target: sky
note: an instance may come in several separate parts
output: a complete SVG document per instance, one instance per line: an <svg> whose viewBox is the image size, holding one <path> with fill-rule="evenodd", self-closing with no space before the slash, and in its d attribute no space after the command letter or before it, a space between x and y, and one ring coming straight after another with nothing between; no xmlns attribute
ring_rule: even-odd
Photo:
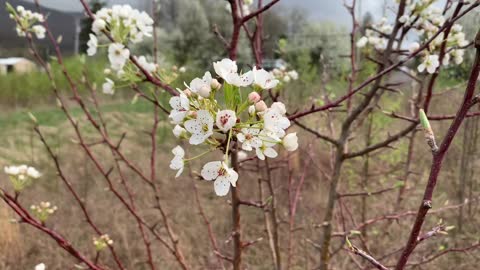
<svg viewBox="0 0 480 270"><path fill-rule="evenodd" d="M326 20L334 22L347 26L351 24L350 16L343 5L343 1L351 2L351 0L282 0L277 4L285 10L295 8L299 8L307 11L308 18L317 21L324 21ZM364 14L369 12L377 19L383 16L385 3L389 6L393 6L394 0L357 0L358 13ZM82 11L82 6L78 0L40 0L44 5L51 8L63 10L69 12L77 12ZM137 8L143 8L146 4L151 2L151 0L105 0L110 4L129 4ZM387 16L391 17L393 13L391 10L387 10ZM438 4L440 6L446 1L444 0L440 0ZM224 0L218 0L219 4L224 4ZM265 4L270 0L264 0ZM25 1L33 2L33 0L27 0Z"/></svg>
<svg viewBox="0 0 480 270"><path fill-rule="evenodd" d="M343 0L281 0L279 5L287 8L298 7L309 11L310 17L315 20L324 20L326 19L340 22L348 18L348 14L343 6ZM78 0L40 0L41 3L49 7L70 12L80 11L83 8ZM361 3L365 10L370 10L374 12L381 12L384 0L357 0ZM148 1L144 0L106 0L111 4L122 4L141 5ZM220 4L224 4L224 0L218 0ZM33 0L25 0L29 2L33 2ZM269 1L267 0L263 2Z"/></svg>

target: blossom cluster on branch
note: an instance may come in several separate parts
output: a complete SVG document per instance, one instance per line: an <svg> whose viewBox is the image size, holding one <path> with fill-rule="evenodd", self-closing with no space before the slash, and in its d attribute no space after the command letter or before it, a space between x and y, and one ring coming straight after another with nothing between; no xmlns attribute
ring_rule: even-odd
<svg viewBox="0 0 480 270"><path fill-rule="evenodd" d="M18 166L6 166L3 171L8 175L15 191L18 192L22 191L25 188L32 184L33 180L40 178L41 174L33 167L25 165Z"/></svg>
<svg viewBox="0 0 480 270"><path fill-rule="evenodd" d="M202 78L193 79L184 91L177 89L181 94L170 99L171 112L169 116L172 123L176 125L172 131L177 138L188 140L191 145L204 145L208 147L207 151L193 158L185 158L185 150L179 145L172 150L174 157L170 165L172 169L177 170L177 177L182 173L185 163L218 149L224 152L223 160L209 162L202 167L201 174L204 179L210 181L214 180L214 189L217 195L223 196L229 193L230 185L235 186L239 175L229 165L229 153L233 141L239 143L244 151L255 151L257 157L263 160L267 157L275 158L278 154L274 147L281 144L287 151L295 151L298 147L298 141L296 133L286 134L286 129L290 126L290 122L286 116L286 109L284 103L276 102L269 107L262 99L261 95L263 90L271 89L277 86L279 82L273 75L265 70L256 68L243 74L238 73L236 62L229 59L224 59L213 64L215 72L222 80L223 84L216 79L207 71Z"/></svg>
<svg viewBox="0 0 480 270"><path fill-rule="evenodd" d="M16 31L19 37L24 37L28 34L34 34L39 39L45 38L46 28L42 25L37 23L43 23L44 19L43 15L38 13L27 10L22 6L17 6L15 10L8 2L6 5L7 10L9 13L10 18L16 22Z"/></svg>
<svg viewBox="0 0 480 270"><path fill-rule="evenodd" d="M447 38L445 40L445 31L438 35L430 44L428 48L421 53L422 61L417 67L418 72L422 72L426 71L431 74L435 72L437 68L441 63L445 66L451 65L450 59L453 59L453 64L458 65L463 62L464 48L468 43L463 32L461 24L454 24ZM434 5L437 0L409 0L406 4L406 12L398 19L405 34L411 28L418 34L420 42L429 40L435 35L446 22L446 20L441 10ZM385 50L389 39L393 29L393 25L389 23L387 18L383 17L379 23L371 25L365 32L365 35L358 40L356 44L358 48L364 48L368 51L369 46L380 52ZM408 49L411 54L420 48L419 42L413 42L408 45ZM442 44L445 44L443 60L439 55L442 49Z"/></svg>
<svg viewBox="0 0 480 270"><path fill-rule="evenodd" d="M112 70L116 72L116 76L122 81L130 83L137 82L141 80L137 75L139 71L138 67L132 63L128 61L131 55L128 45L132 43L138 43L143 41L145 37L151 37L153 32L153 20L146 12L137 10L128 5L115 5L110 8L103 8L95 13L95 19L92 24L90 38L87 43L88 47L87 53L90 57L97 53L98 48L107 47L109 61L111 69L106 69L106 74L110 74ZM146 56L134 56L135 60L144 71L154 75L158 69L157 65L148 61ZM115 84L112 79L106 77L106 81L103 85L102 89L105 94L114 94Z"/></svg>

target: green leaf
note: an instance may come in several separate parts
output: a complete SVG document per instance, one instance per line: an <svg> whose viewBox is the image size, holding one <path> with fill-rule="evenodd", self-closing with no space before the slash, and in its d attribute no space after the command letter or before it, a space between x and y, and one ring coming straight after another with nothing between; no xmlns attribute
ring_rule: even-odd
<svg viewBox="0 0 480 270"><path fill-rule="evenodd" d="M27 113L29 117L32 121L33 123L37 124L38 122L37 118L30 112Z"/></svg>
<svg viewBox="0 0 480 270"><path fill-rule="evenodd" d="M14 14L15 16L16 12L15 9L13 7L10 3L6 2L6 9L10 14Z"/></svg>
<svg viewBox="0 0 480 270"><path fill-rule="evenodd" d="M353 246L347 236L346 239L346 243L349 249L353 249Z"/></svg>
<svg viewBox="0 0 480 270"><path fill-rule="evenodd" d="M225 102L227 107L231 109L235 109L239 104L240 106L241 100L240 89L236 86L226 83L224 84L224 88Z"/></svg>
<svg viewBox="0 0 480 270"><path fill-rule="evenodd" d="M421 124L424 129L429 132L431 131L431 127L428 119L426 115L424 110L422 109L420 109L419 112L419 116Z"/></svg>
<svg viewBox="0 0 480 270"><path fill-rule="evenodd" d="M394 183L394 188L399 188L405 186L405 182L400 180L401 181L396 181L395 185Z"/></svg>

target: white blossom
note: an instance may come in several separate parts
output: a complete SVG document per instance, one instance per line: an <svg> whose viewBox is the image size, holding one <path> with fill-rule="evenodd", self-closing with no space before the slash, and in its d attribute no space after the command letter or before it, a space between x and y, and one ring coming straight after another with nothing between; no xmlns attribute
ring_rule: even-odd
<svg viewBox="0 0 480 270"><path fill-rule="evenodd" d="M292 70L288 72L287 71L288 76L293 80L297 80L299 77L298 72L296 70Z"/></svg>
<svg viewBox="0 0 480 270"><path fill-rule="evenodd" d="M271 105L271 109L275 110L281 114L281 115L285 115L286 113L286 108L284 103L280 102L275 102Z"/></svg>
<svg viewBox="0 0 480 270"><path fill-rule="evenodd" d="M247 159L248 158L248 154L244 151L239 151L237 155L239 161L243 161Z"/></svg>
<svg viewBox="0 0 480 270"><path fill-rule="evenodd" d="M257 157L261 160L265 160L266 157L273 158L277 157L278 155L277 151L271 146L274 146L276 144L264 141L263 142L262 146L256 148L256 153Z"/></svg>
<svg viewBox="0 0 480 270"><path fill-rule="evenodd" d="M114 84L114 83L111 79L107 78L106 77L106 81L102 86L102 90L104 94L113 95L115 93Z"/></svg>
<svg viewBox="0 0 480 270"><path fill-rule="evenodd" d="M46 265L43 263L38 264L36 265L34 270L46 270Z"/></svg>
<svg viewBox="0 0 480 270"><path fill-rule="evenodd" d="M41 177L41 175L39 171L38 171L33 167L28 167L26 173L28 176L34 179L39 179L37 178Z"/></svg>
<svg viewBox="0 0 480 270"><path fill-rule="evenodd" d="M238 173L231 168L229 168L225 162L217 161L213 161L204 165L201 172L202 177L208 181L216 180L214 182L214 187L215 193L219 196L224 196L229 193L230 185L235 186L238 179Z"/></svg>
<svg viewBox="0 0 480 270"><path fill-rule="evenodd" d="M439 60L439 56L437 55L428 55L424 58L424 62L419 65L417 69L418 69L419 72L423 72L426 69L428 73L433 74L439 65L440 65Z"/></svg>
<svg viewBox="0 0 480 270"><path fill-rule="evenodd" d="M113 43L109 45L108 50L108 56L112 69L117 70L117 71L122 69L130 55L130 51L122 44L118 43Z"/></svg>
<svg viewBox="0 0 480 270"><path fill-rule="evenodd" d="M357 42L356 45L358 48L362 48L365 47L369 40L366 36L361 37Z"/></svg>
<svg viewBox="0 0 480 270"><path fill-rule="evenodd" d="M278 136L278 137L282 137L286 134L284 130L288 128L290 126L290 122L288 118L283 116L283 114L276 109L274 108L270 108L265 112L264 117L264 128L271 131L275 132Z"/></svg>
<svg viewBox="0 0 480 270"><path fill-rule="evenodd" d="M221 131L226 132L230 130L236 123L237 119L235 112L231 110L222 110L217 113L216 120L216 125Z"/></svg>
<svg viewBox="0 0 480 270"><path fill-rule="evenodd" d="M176 138L178 138L182 136L186 133L186 130L182 127L180 125L176 125L173 130L173 133Z"/></svg>
<svg viewBox="0 0 480 270"><path fill-rule="evenodd" d="M88 56L92 56L96 54L98 45L98 41L96 36L92 34L89 34L90 39L89 40L87 43L88 48L87 50L87 54Z"/></svg>
<svg viewBox="0 0 480 270"><path fill-rule="evenodd" d="M46 28L41 25L34 25L32 28L32 30L35 34L38 40L39 39L43 39L45 38Z"/></svg>
<svg viewBox="0 0 480 270"><path fill-rule="evenodd" d="M289 133L283 138L282 143L286 150L289 151L295 151L298 147L298 138L296 134L297 133Z"/></svg>
<svg viewBox="0 0 480 270"><path fill-rule="evenodd" d="M180 176L184 169L184 159L185 153L184 149L180 146L175 146L177 147L173 148L172 153L174 154L174 158L171 160L170 167L173 170L177 170L176 177Z"/></svg>
<svg viewBox="0 0 480 270"><path fill-rule="evenodd" d="M154 63L150 63L147 61L145 56L140 56L137 60L138 64L146 71L150 73L153 73L156 69L156 65Z"/></svg>
<svg viewBox="0 0 480 270"><path fill-rule="evenodd" d="M275 87L279 82L272 74L263 69L261 69L257 70L256 67L253 68L254 84L262 88L263 89L270 89Z"/></svg>
<svg viewBox="0 0 480 270"><path fill-rule="evenodd" d="M419 49L420 48L420 44L418 42L414 42L410 44L408 49L410 53L412 53Z"/></svg>
<svg viewBox="0 0 480 270"><path fill-rule="evenodd" d="M261 147L263 143L261 139L258 136L260 132L260 130L258 126L254 126L250 128L242 128L240 133L237 134L237 138L242 144L242 149L246 151L252 151L254 147L255 148Z"/></svg>
<svg viewBox="0 0 480 270"><path fill-rule="evenodd" d="M216 74L228 82L233 74L237 74L237 67L236 62L226 58L220 61L216 62L213 63L214 71L215 69Z"/></svg>
<svg viewBox="0 0 480 270"><path fill-rule="evenodd" d="M207 71L201 79L199 78L194 78L191 82L189 88L193 93L196 93L205 98L209 98L211 90L212 78L211 74Z"/></svg>
<svg viewBox="0 0 480 270"><path fill-rule="evenodd" d="M211 114L206 110L198 110L197 113L196 119L187 120L184 125L187 131L192 134L189 141L193 145L197 145L202 143L209 137L213 134L213 128L214 120Z"/></svg>
<svg viewBox="0 0 480 270"><path fill-rule="evenodd" d="M92 24L92 31L97 35L101 33L101 31L105 29L106 25L106 24L105 20L101 19L95 19Z"/></svg>
<svg viewBox="0 0 480 270"><path fill-rule="evenodd" d="M189 100L185 94L181 94L178 96L171 97L169 103L172 108L169 117L172 121L173 124L178 124L182 123L187 114L189 110Z"/></svg>

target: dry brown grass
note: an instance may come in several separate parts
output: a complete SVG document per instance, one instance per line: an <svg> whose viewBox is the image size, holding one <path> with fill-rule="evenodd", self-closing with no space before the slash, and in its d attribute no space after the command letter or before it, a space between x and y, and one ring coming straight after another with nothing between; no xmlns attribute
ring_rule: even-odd
<svg viewBox="0 0 480 270"><path fill-rule="evenodd" d="M65 121L54 127L41 127L43 131L60 158L60 162L68 177L85 201L93 219L101 229L110 234L121 257L128 269L146 269L144 246L138 234L135 221L109 191L103 178L99 177L93 165L73 140L73 131ZM59 211L48 221L48 225L55 228L86 254L94 256L92 241L93 231L85 225L83 216L56 175L54 168L37 138L31 140L30 125L26 123L16 129L3 134L1 139L7 143L0 145L0 166L12 163L29 163L39 168L45 174L37 184L25 191L19 199L26 207L41 200L47 200L59 206ZM168 129L169 123L162 123L159 133L158 176L161 200L180 240L181 247L193 269L215 269L216 259L210 247L208 235L195 204L191 179L185 176L175 180L167 165L171 157L170 150L174 142ZM302 132L302 149L292 156L297 179L309 152L314 160L307 172L296 220L292 269L313 269L318 261L318 251L310 242L320 241L318 225L322 221L328 187L329 157L328 146ZM37 262L44 262L52 269L69 269L75 262L50 239L28 227L9 222L15 216L6 210L4 204L0 204L0 270L32 269ZM112 136L118 138L123 130L130 131L121 149L144 171L148 171L149 138L144 132L150 125L150 114L133 114L111 113L107 115ZM272 269L269 248L265 233L263 217L259 209L244 207L242 213L244 240L264 239L246 250L244 260L246 269ZM211 183L198 181L200 198L216 234L220 248L227 255L231 254L230 231L230 214L229 197L220 198L214 195ZM382 222L368 229L368 241L371 254L386 254L405 243L413 218L407 217L395 222ZM398 144L398 149L385 152L375 157L372 167L371 191L393 185L401 176L401 170L387 173L385 169L402 161L405 145ZM429 163L428 152L419 138L414 169L416 173L411 179L404 210L415 210L422 192ZM282 253L284 262L286 258L288 227L287 169L277 169L273 174L277 194L279 227ZM153 197L149 188L145 187L134 173L125 170L129 185L133 188L141 214L151 225L159 220L159 213L154 207ZM463 234L455 236L441 236L422 244L412 261L416 261L443 248L470 244L476 227L470 226ZM455 159L459 151L454 149L446 165L448 169L443 173L435 205L453 204L455 193L447 179L457 176ZM478 251L472 251L471 256L449 255L436 261L423 269L476 269L475 262L479 255ZM343 183L339 193L359 191L360 172L362 160L358 159L348 163L343 172ZM396 197L396 190L368 199L369 219L389 212ZM256 200L258 196L257 185L258 174L244 170L239 181L241 185L241 197ZM155 263L163 269L178 269L171 255L155 241L153 245ZM344 199L344 210L353 213L345 222L348 229L358 222L359 198ZM353 269L353 263L347 253L340 251L333 259L334 269ZM448 224L455 224L455 211L448 211L428 220L424 229L432 228L441 217ZM94 147L95 153L106 167L112 165L112 157L108 150L102 147ZM335 232L342 230L342 221L337 212ZM83 129L88 138L94 138L94 132L84 124ZM313 127L322 128L323 118L310 122ZM118 177L114 177L116 189L122 190ZM478 223L479 216L472 216L470 224ZM341 239L335 238L333 249L338 248ZM102 256L103 262L113 265L106 256ZM384 133L379 133L377 139L381 139ZM358 239L353 236L352 241L358 243ZM201 168L197 162L193 168ZM394 255L389 263L395 262ZM164 227L159 230L164 235ZM2 187L9 186L2 182Z"/></svg>

